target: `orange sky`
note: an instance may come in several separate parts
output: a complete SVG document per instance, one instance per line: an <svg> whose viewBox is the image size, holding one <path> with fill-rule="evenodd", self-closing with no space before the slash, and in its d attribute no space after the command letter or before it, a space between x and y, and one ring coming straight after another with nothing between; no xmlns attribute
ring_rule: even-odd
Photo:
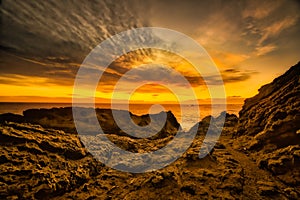
<svg viewBox="0 0 300 200"><path fill-rule="evenodd" d="M200 102L205 104L210 103L210 95L205 82L192 65L184 59L174 54L159 50L153 50L145 56L137 52L132 52L119 58L107 68L100 80L97 90L95 94L96 102L101 103L109 103L113 93L118 102L125 102L128 92L126 88L133 82L129 81L117 93L115 90L115 85L120 80L111 74L113 74L122 77L126 71L139 67L143 64L151 64L155 63L170 67L178 72L186 78L190 83L196 95L197 99L201 100ZM1 84L1 93L6 95L1 98L2 102L72 102L73 84L71 83L67 85L57 84L54 82L50 82L48 78L31 76L16 75L12 77L0 77L0 81L14 83L12 84ZM172 89L172 90L180 93L184 103L188 103L191 100L195 99L195 97L188 94L185 95L186 88L179 86L174 75L171 75L167 77L163 74L159 74L161 81L158 83L149 82L141 83L140 87L133 91L129 99L131 103L177 103L178 101L176 95L167 87L163 85L167 82L171 82ZM245 98L234 96L234 93L229 93L228 103L242 103ZM232 85L225 82L226 93L231 90ZM122 73L118 73L114 68L121 67L126 70ZM37 64L29 60L25 60L26 65ZM152 68L150 73L154 73L155 68ZM223 71L221 67L219 71ZM225 72L223 76L227 76ZM147 77L139 77L143 79ZM172 82L172 78L174 78L174 82ZM232 86L236 87L236 84Z"/></svg>
<svg viewBox="0 0 300 200"><path fill-rule="evenodd" d="M5 76L0 77L1 101L4 102L72 102L73 85L72 80L66 84L58 84L46 77L19 75ZM184 75L192 84L193 88L198 99L203 103L209 103L210 95L205 83L199 74L195 70L192 65L183 59L165 52L153 52L145 58L140 58L134 61L123 61L124 57L117 60L115 63L128 70L138 67L142 64L155 63L163 64L172 68ZM211 57L221 72L224 82L228 103L243 103L244 98L250 97L256 94L258 89L262 85L254 77L248 80L234 81L230 79L240 78L241 74L233 75L227 73L225 65L233 65L239 63L243 58L233 54L224 54L222 56ZM132 95L130 99L131 103L173 103L177 102L176 96L171 91L164 87L161 85L146 84L137 89ZM98 103L109 103L116 83L119 80L111 76L109 72L116 73L108 67L107 72L101 79L95 96ZM21 59L23 67L38 64L30 60ZM264 80L270 81L274 78L274 74L267 73L262 76ZM121 94L114 95L122 104L125 100ZM175 86L174 91L186 89ZM188 96L184 99L188 102L192 97ZM138 54L128 56L131 57L139 57ZM124 74L118 74L120 77Z"/></svg>
<svg viewBox="0 0 300 200"><path fill-rule="evenodd" d="M299 15L300 6L298 2L282 0L274 1L245 1L239 2L223 1L167 1L146 0L142 3L126 1L119 2L117 7L103 1L97 1L92 4L88 3L55 1L51 3L47 1L21 1L17 4L9 1L2 2L1 14L0 75L0 102L71 102L73 90L73 85L77 71L84 59L94 47L112 35L136 27L156 26L172 29L183 33L192 38L205 48L221 72L225 86L226 94L229 103L242 103L243 99L255 95L261 86L270 82L299 61L300 42L299 37L300 28ZM166 65L185 76L187 80L191 82L197 98L209 103L210 96L204 82L191 65L179 56L153 50L141 56L130 54L117 60L105 71L95 96L98 102L109 102L112 95L113 88L119 78L123 76L125 72L142 64L157 63ZM176 76L166 69L153 68L153 75L163 80L158 84L148 83L134 92L130 98L132 102L172 102L177 100L172 92L160 86L169 81ZM115 96L122 103L128 88L134 81L127 81ZM185 94L185 88L171 81L175 90L182 94L183 99L187 102L193 97ZM139 72L143 77L145 73L142 68Z"/></svg>

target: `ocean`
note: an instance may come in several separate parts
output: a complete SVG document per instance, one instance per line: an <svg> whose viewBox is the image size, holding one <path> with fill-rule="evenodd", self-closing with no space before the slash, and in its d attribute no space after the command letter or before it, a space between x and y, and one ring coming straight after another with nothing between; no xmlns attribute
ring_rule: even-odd
<svg viewBox="0 0 300 200"><path fill-rule="evenodd" d="M171 111L175 116L181 125L187 129L191 127L197 122L209 115L212 115L211 110L211 105L207 104L199 105L200 117L195 111L198 105L190 105L186 104L182 105L182 111L178 104L166 104L162 105L165 111ZM23 111L29 109L50 108L57 107L55 108L66 107L70 107L73 105L70 103L17 103L11 102L7 103L2 101L0 104L0 114L7 113L22 114ZM149 113L158 113L162 111L161 107L152 107L150 111L151 104L130 104L129 109L131 112L137 115L141 115ZM241 109L243 104L227 104L226 107L228 113L238 115L238 113ZM216 113L212 116L218 116L223 111L224 105L215 105ZM96 104L96 108L111 108L109 104ZM127 110L128 106L125 104L118 104L116 108L123 110ZM184 119L184 121L181 120Z"/></svg>

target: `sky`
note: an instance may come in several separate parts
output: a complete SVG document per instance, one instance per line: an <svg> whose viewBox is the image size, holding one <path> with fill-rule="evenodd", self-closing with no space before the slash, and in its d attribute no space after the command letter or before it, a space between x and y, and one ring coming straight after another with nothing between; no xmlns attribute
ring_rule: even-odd
<svg viewBox="0 0 300 200"><path fill-rule="evenodd" d="M261 86L270 82L294 65L299 62L300 40L299 2L291 0L267 1L223 1L219 0L205 1L147 0L83 1L67 0L37 1L25 0L21 1L9 0L1 0L0 81L0 102L70 102L72 97L74 81L79 68L92 49L111 36L121 32L139 27L163 27L184 33L203 46L221 73L225 87L226 95L232 103L255 95ZM172 53L156 50L144 50L129 53L117 59L105 70L95 93L97 101L106 102L113 97L121 101L130 93L132 101L141 102L169 102L176 101L176 96L163 84L170 83L175 91L185 92L185 88L178 84L178 72L188 80L195 91L197 99L209 99L210 95L207 89L207 83L203 82L203 75L196 74L189 62L180 56ZM118 91L114 93L114 87L118 80L133 68L135 69L135 76L127 78ZM137 82L145 84L133 92L125 89ZM154 66L138 67L143 64L154 63L163 64L172 68L166 68ZM151 73L151 81L145 82L143 78L149 76ZM190 97L186 95L183 99L188 102ZM213 81L213 77L208 77Z"/></svg>

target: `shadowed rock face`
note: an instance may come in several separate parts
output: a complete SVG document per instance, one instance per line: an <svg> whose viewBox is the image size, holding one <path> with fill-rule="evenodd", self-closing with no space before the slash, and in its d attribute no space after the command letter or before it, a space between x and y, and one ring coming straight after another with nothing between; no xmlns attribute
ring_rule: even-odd
<svg viewBox="0 0 300 200"><path fill-rule="evenodd" d="M166 114L166 122L161 130L158 130L154 136L143 139L134 137L132 135L128 134L119 128L114 119L112 114L112 110L108 109L96 109L96 114L98 121L91 123L93 109L89 108L78 108L82 116L80 120L83 127L84 134L89 135L96 135L100 133L94 129L93 124L99 123L103 131L111 141L123 149L132 152L149 152L164 147L176 134L180 130L180 125L172 112L169 111L164 113L163 112L151 115L154 122L159 121L164 121L163 114ZM12 122L38 124L46 128L52 128L58 130L62 130L69 133L77 134L76 132L71 106L66 108L38 109L34 109L24 110L23 115L5 114L0 115L0 122ZM132 120L134 123L140 126L147 126L151 121L149 114L139 116L129 113ZM120 116L121 116L128 113L127 111L119 110L115 112ZM127 120L121 120L122 125L131 123ZM154 132L151 128L146 128L144 132L148 130ZM81 136L84 137L84 136L81 132Z"/></svg>
<svg viewBox="0 0 300 200"><path fill-rule="evenodd" d="M13 122L25 122L34 124L38 124L44 127L48 128L52 128L65 131L71 133L75 133L76 131L71 107L67 107L65 108L39 109L28 109L23 112L23 116L19 115L11 114L4 114L0 115L0 122L10 121ZM99 122L104 133L109 134L114 134L124 136L128 136L134 138L121 130L116 123L112 114L112 110L108 109L95 109L98 122L91 123L93 125ZM172 112L168 111L169 112L165 112L166 116L166 122L163 127L152 139L159 138L164 138L170 135L175 135L180 128L180 125L175 117ZM86 123L86 130L87 134L98 134L98 132L89 131L91 121L93 109L89 108L79 108L82 115L82 123ZM143 126L147 126L150 122L150 114L139 116L129 113L131 118L136 125ZM163 112L156 114L152 114L153 119L159 121L162 117ZM120 110L115 112L120 116L129 112ZM130 123L126 121L122 121L122 123Z"/></svg>
<svg viewBox="0 0 300 200"><path fill-rule="evenodd" d="M250 99L246 99L243 107L239 114L240 116L238 124L236 136L238 137L236 141L237 146L248 151L253 158L261 168L269 170L281 180L285 183L299 189L300 181L300 158L299 154L300 144L300 62L292 67L284 74L276 79L271 83L261 87L258 94Z"/></svg>
<svg viewBox="0 0 300 200"><path fill-rule="evenodd" d="M190 131L194 131L197 130L197 134L200 135L204 136L207 132L209 126L211 123L212 133L218 134L219 129L223 130L223 134L228 133L231 135L235 132L237 123L238 123L238 118L237 116L233 114L229 114L225 112L222 112L219 117L208 116L204 117L201 121L193 126L190 130ZM224 119L221 117L225 117L225 119L224 124L221 119Z"/></svg>
<svg viewBox="0 0 300 200"><path fill-rule="evenodd" d="M259 93L255 96L246 100L242 109L239 113L239 123L237 131L237 135L245 135L254 136L258 143L252 148L261 148L265 145L264 143L276 145L278 147L285 147L292 144L300 144L300 135L296 133L300 128L300 62L298 64L292 67L283 75L277 78L271 83L264 86L259 89Z"/></svg>

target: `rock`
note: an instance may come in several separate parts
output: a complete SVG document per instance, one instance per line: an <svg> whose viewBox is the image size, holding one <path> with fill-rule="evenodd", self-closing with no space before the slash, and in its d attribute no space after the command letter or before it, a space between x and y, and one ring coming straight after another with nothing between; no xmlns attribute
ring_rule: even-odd
<svg viewBox="0 0 300 200"><path fill-rule="evenodd" d="M165 179L161 176L160 175L153 177L151 180L152 183L156 185L163 181Z"/></svg>
<svg viewBox="0 0 300 200"><path fill-rule="evenodd" d="M277 194L278 192L276 189L276 188L269 186L259 186L258 188L260 192L261 195L264 196L269 196Z"/></svg>
<svg viewBox="0 0 300 200"><path fill-rule="evenodd" d="M240 143L240 148L245 150L253 159L257 161L259 167L269 171L285 184L292 186L300 185L300 160L298 155L300 140L299 129L300 131L300 86L299 82L300 68L300 62L292 67L284 74L273 80L273 82L263 86L259 89L259 93L252 98L246 99L242 109L239 113L239 117L236 135L236 143ZM268 186L263 186L261 191L264 195L270 194L276 191Z"/></svg>
<svg viewBox="0 0 300 200"><path fill-rule="evenodd" d="M300 145L292 145L287 147L278 149L274 151L260 155L258 156L257 161L260 168L266 169L273 173L275 175L281 180L285 183L289 185L298 185L300 182L300 173L299 169L300 165L300 158L298 157L298 153L300 149Z"/></svg>
<svg viewBox="0 0 300 200"><path fill-rule="evenodd" d="M240 118L238 123L237 134L238 136L247 135L255 136L255 139L261 142L263 146L270 143L277 145L278 149L286 146L300 143L300 138L297 132L300 128L300 86L298 82L300 71L300 62L298 64L292 67L283 75L277 78L271 83L261 87L258 94L252 98L246 99L242 109L239 113ZM261 149L262 147L256 147Z"/></svg>
<svg viewBox="0 0 300 200"><path fill-rule="evenodd" d="M197 135L198 135L202 136L207 134L208 128L210 125L211 127L211 131L213 132L209 133L213 135L215 134L219 134L222 130L222 134L228 135L230 134L232 135L237 124L238 120L237 116L233 114L229 114L225 112L222 112L217 118L210 116L205 117L198 123L193 126L189 131L190 132L192 132L197 131ZM225 117L225 119L224 124L221 123L223 117Z"/></svg>
<svg viewBox="0 0 300 200"><path fill-rule="evenodd" d="M259 193L260 191L260 195L265 196L271 196L276 194L279 193L278 190L278 188L274 182L264 181L259 181L257 182Z"/></svg>
<svg viewBox="0 0 300 200"><path fill-rule="evenodd" d="M0 177L4 177L0 180L4 184L0 191L0 195L1 199L10 199L18 196L27 199L46 199L54 197L75 189L80 185L86 182L93 176L97 174L95 167L97 164L90 155L87 154L76 135L50 129L45 129L39 126L28 124L20 124L11 122L0 125L1 150L0 159Z"/></svg>
<svg viewBox="0 0 300 200"><path fill-rule="evenodd" d="M63 108L39 109L29 109L24 111L23 116L7 113L9 114L0 114L0 123L5 121L12 122L25 122L33 124L38 124L44 127L48 128L52 128L65 131L71 133L76 133L76 131L71 107L67 107ZM131 135L124 132L118 127L113 117L112 110L108 109L104 109L80 108L76 108L79 109L80 117L81 122L85 127L82 132L86 134L93 134L91 135L99 134L97 130L94 130L93 125L99 122L104 133L109 134L115 134L135 138ZM160 139L165 138L171 135L175 135L180 128L180 125L175 117L171 111L166 112L162 112L157 114L145 115L138 116L130 113L131 118L137 125L144 126L148 125L150 122L150 115L155 121L160 122L163 114L166 114L166 122L161 130L153 130L157 134L149 139ZM128 114L128 111L116 110L117 115L121 117L126 114ZM98 122L92 122L92 117L94 112L96 112ZM124 117L124 121L120 123L128 126L131 122L126 121ZM150 132L153 131L152 129L148 131Z"/></svg>
<svg viewBox="0 0 300 200"><path fill-rule="evenodd" d="M294 200L299 199L299 196L295 190L295 189L288 187L290 188L285 188L284 191L285 192L289 199L293 199Z"/></svg>
<svg viewBox="0 0 300 200"><path fill-rule="evenodd" d="M181 187L180 191L183 192L185 192L192 195L195 195L196 193L193 185L189 185Z"/></svg>
<svg viewBox="0 0 300 200"><path fill-rule="evenodd" d="M14 114L10 113L3 113L5 114L1 114L0 117L0 123L3 123L7 121L8 122L15 122L20 123L25 122L25 120L23 116L21 115Z"/></svg>

